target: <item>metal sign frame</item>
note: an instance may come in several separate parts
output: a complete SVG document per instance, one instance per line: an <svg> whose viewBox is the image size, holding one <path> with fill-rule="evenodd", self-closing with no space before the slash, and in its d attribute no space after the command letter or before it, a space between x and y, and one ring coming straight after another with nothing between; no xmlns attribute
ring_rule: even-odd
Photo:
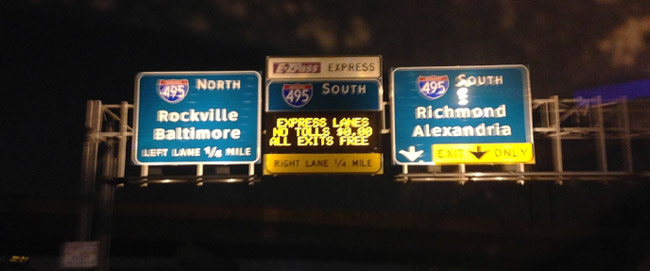
<svg viewBox="0 0 650 271"><path fill-rule="evenodd" d="M339 112L378 112L377 127L374 132L379 139L384 130L385 114L383 98L382 61L382 56L343 56L321 57L278 57L268 56L266 62L265 103L265 113L271 113L278 114L291 112L295 113L324 112L334 113ZM377 84L377 105L370 108L351 108L347 109L337 108L333 109L321 108L298 109L294 108L280 109L271 109L270 102L270 86L277 83L294 84L303 83L307 84L314 83L324 83L327 82L352 83L359 82ZM362 172L350 171L345 172L327 171L320 172L316 171L284 172L280 174L320 174L333 172L343 174L383 174L384 163L383 152L362 154L373 154L373 159L379 158L380 169ZM266 160L269 155L288 155L292 153L264 153L263 167L265 168L265 175L274 175L271 171L266 170ZM332 153L332 161L338 165L344 158L335 156L344 154L357 155L362 153ZM294 65L294 69L304 68L302 72L280 73L276 71L287 71L289 65ZM347 70L330 71L331 66L339 69L347 66ZM316 153L320 156L331 153ZM310 153L300 153L300 155L306 156ZM381 148L379 141L377 148Z"/></svg>

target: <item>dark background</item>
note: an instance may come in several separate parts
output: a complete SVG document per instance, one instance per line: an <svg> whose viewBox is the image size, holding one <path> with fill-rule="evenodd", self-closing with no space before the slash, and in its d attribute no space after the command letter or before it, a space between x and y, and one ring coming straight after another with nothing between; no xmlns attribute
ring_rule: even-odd
<svg viewBox="0 0 650 271"><path fill-rule="evenodd" d="M76 214L80 204L80 165L86 100L97 99L108 105L132 100L135 74L142 71L180 71L263 70L266 55L382 55L385 87L391 67L491 64L524 64L530 67L533 98L571 97L576 90L648 78L650 71L650 2L644 1L400 1L130 1L110 0L8 1L0 3L1 74L4 97L2 105L2 179L0 183L0 254L31 254L38 269L49 269L61 243L75 240ZM245 184L213 184L200 187L179 184L124 187L116 191L112 250L113 266L188 270L241 268L251 270L350 269L373 270L570 269L647 270L650 265L650 186L647 179L609 182L568 182L561 186L548 182L510 183L397 183L391 178L402 170L387 164L384 176L308 176L266 177L252 187ZM595 171L592 142L565 145L567 168ZM648 141L636 145L637 160L647 161ZM387 136L381 140L386 154L391 147Z"/></svg>

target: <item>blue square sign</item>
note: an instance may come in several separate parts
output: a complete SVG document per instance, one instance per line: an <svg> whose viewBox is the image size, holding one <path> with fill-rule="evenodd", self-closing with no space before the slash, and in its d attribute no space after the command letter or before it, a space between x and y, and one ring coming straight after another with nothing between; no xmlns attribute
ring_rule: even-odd
<svg viewBox="0 0 650 271"><path fill-rule="evenodd" d="M534 163L532 128L531 124L530 93L528 69L521 65L501 65L493 66L418 67L398 68L392 71L390 93L393 131L392 136L393 158L394 163L404 165L471 164Z"/></svg>
<svg viewBox="0 0 650 271"><path fill-rule="evenodd" d="M215 164L247 164L259 162L260 154L261 100L261 75L254 71L243 71L239 72L142 72L136 77L135 98L133 159L134 163L142 165Z"/></svg>

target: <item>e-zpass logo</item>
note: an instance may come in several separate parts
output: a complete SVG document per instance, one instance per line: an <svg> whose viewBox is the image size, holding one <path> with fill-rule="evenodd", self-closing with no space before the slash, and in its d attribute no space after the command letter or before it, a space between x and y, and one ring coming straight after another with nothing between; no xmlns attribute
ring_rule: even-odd
<svg viewBox="0 0 650 271"><path fill-rule="evenodd" d="M447 75L440 76L434 75L428 76L419 76L417 80L418 89L422 95L426 98L431 100L436 99L441 97L445 94L449 87L449 79Z"/></svg>
<svg viewBox="0 0 650 271"><path fill-rule="evenodd" d="M277 62L279 63L274 63L273 68L274 73L281 74L309 73L321 73L321 62Z"/></svg>
<svg viewBox="0 0 650 271"><path fill-rule="evenodd" d="M157 88L159 96L165 101L173 104L181 102L187 95L189 91L189 81L186 79L160 79L157 84Z"/></svg>

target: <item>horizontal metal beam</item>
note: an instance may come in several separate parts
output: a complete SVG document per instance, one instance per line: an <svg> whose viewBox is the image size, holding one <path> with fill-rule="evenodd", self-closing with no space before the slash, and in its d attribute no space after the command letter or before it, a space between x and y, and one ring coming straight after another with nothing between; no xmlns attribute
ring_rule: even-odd
<svg viewBox="0 0 650 271"><path fill-rule="evenodd" d="M468 172L464 173L417 173L399 174L395 178L402 181L445 181L460 182L483 181L575 181L598 181L621 180L643 180L650 181L650 173L642 174L631 174L627 172Z"/></svg>

